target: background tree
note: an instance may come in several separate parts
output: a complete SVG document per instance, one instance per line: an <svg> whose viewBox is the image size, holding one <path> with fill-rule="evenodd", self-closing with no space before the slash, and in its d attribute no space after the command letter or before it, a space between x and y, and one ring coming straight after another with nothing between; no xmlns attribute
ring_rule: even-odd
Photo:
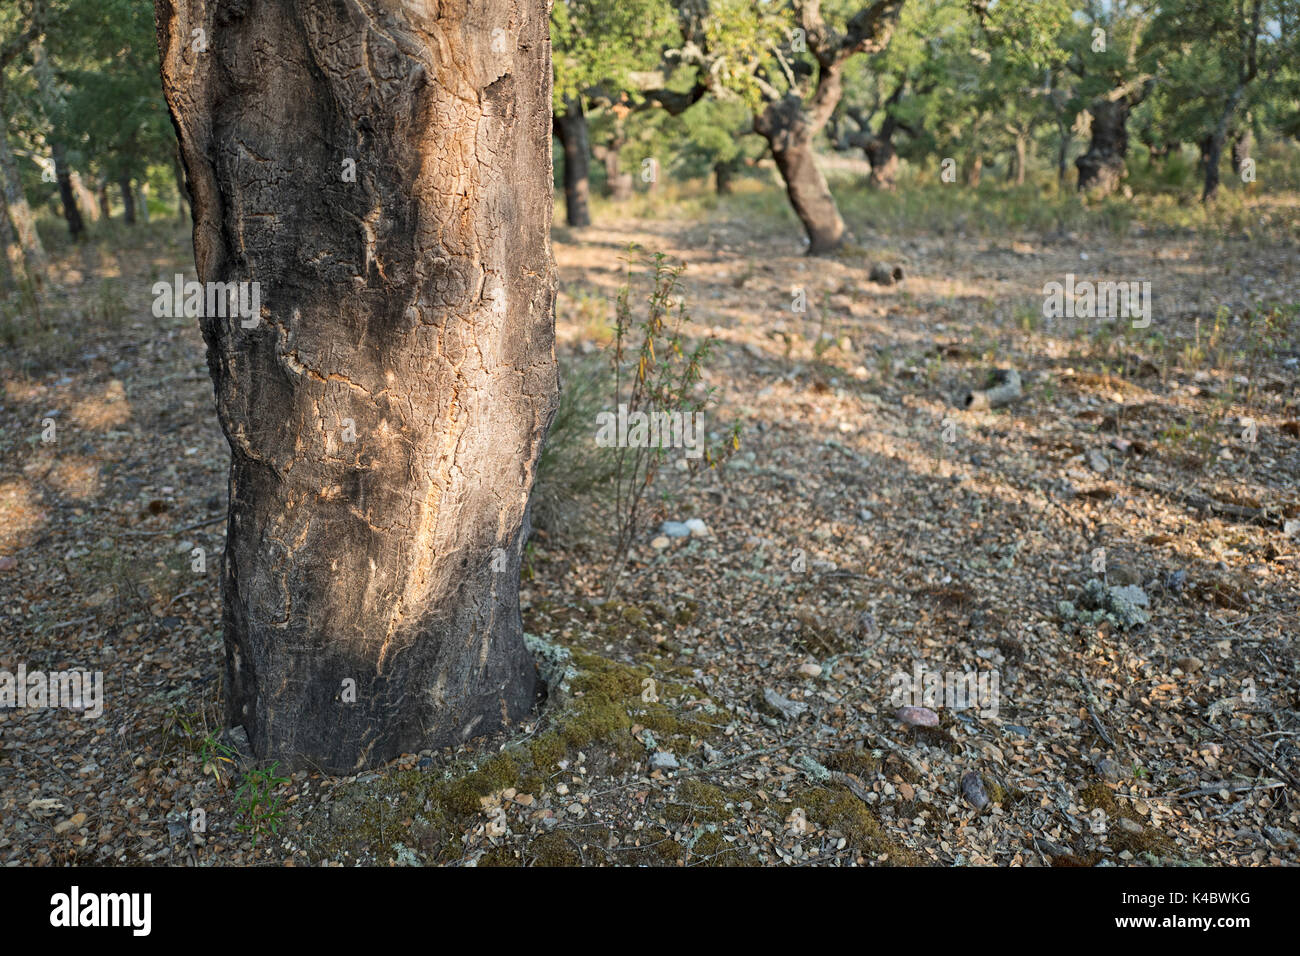
<svg viewBox="0 0 1300 956"><path fill-rule="evenodd" d="M47 257L37 229L35 217L26 197L17 162L9 142L10 128L7 72L41 34L35 1L7 7L0 11L0 115L5 121L5 131L0 137L0 188L4 203L4 241L7 261L13 274L20 279L38 284L43 280L47 264Z"/></svg>

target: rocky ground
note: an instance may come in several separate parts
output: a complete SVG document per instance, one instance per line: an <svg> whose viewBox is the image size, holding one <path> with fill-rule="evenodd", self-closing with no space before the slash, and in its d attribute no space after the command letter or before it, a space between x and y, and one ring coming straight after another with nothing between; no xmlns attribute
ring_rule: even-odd
<svg viewBox="0 0 1300 956"><path fill-rule="evenodd" d="M597 354L630 241L687 262L683 285L695 332L718 340L705 374L721 399L708 424L744 423L740 448L725 465L692 480L667 467L612 599L604 600L608 551L588 523L547 527L533 540L524 581L525 624L552 695L529 725L453 753L417 753L363 776L278 775L219 745L219 558L227 460L196 327L150 315L152 281L192 267L179 227L62 254L41 335L12 342L0 361L0 667L102 669L106 681L103 717L49 709L0 710L0 859L8 863L836 865L1005 865L1294 864L1299 858L1300 391L1300 243L1282 228L1251 235L1147 229L1026 235L892 234L886 241L856 222L857 243L838 259L805 259L788 223L753 215L741 202L707 218L620 219L612 208L592 230L557 230L559 351L566 369ZM1067 276L1150 281L1153 321L1145 330L1107 319L1043 318L1043 284ZM963 407L995 370L1016 370L1023 394L1003 408ZM908 678L928 675L975 696L907 694ZM901 264L901 283L869 282L872 264ZM693 534L659 524L693 519Z"/></svg>

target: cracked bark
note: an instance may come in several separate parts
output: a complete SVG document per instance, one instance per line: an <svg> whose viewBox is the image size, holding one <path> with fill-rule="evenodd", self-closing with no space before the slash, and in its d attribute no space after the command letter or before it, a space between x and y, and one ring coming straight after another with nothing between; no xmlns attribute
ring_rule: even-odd
<svg viewBox="0 0 1300 956"><path fill-rule="evenodd" d="M401 4L376 0L228 2L155 0L164 90L178 135L193 212L196 262L201 281L259 282L262 320L253 328L212 316L201 320L221 423L232 450L228 536L222 571L228 721L245 727L258 758L343 772L495 730L529 713L536 675L523 641L518 598L519 566L537 457L556 402L551 249L551 67L546 6L540 0ZM197 28L207 35L206 53L190 43ZM355 681L356 703L343 701L346 681Z"/></svg>

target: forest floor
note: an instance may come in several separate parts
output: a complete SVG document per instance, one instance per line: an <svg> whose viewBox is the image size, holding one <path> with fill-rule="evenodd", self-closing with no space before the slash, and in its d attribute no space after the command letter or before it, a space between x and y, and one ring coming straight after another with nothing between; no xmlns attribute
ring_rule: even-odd
<svg viewBox="0 0 1300 956"><path fill-rule="evenodd" d="M185 229L162 224L61 253L41 326L7 318L0 427L0 668L102 670L106 684L101 719L59 709L0 710L0 859L7 863L388 864L1294 864L1300 861L1300 325L1300 241L1263 227L1256 235L1146 227L1012 234L918 230L881 236L855 221L856 243L833 260L804 257L789 219L757 213L741 199L700 218L625 219L608 206L593 229L556 231L558 348L563 369L589 359L607 331L628 242L680 259L693 332L718 340L704 377L721 398L708 427L742 420L741 448L725 465L692 480L666 468L613 600L602 601L608 553L582 520L543 529L531 544L523 591L525 628L564 680L537 718L514 733L349 777L236 770L214 751L222 660L218 584L228 459L195 322L151 317L152 282L192 268ZM1043 284L1067 278L1150 281L1152 323L1043 317ZM1009 367L1020 373L1024 397L1004 409L965 410L959 396ZM975 672L975 699L897 695L919 668L951 684ZM656 541L660 520L703 519L709 535ZM876 261L903 264L901 284L867 281ZM1273 200L1269 215L1294 222L1296 207ZM791 311L795 289L804 289L808 312Z"/></svg>

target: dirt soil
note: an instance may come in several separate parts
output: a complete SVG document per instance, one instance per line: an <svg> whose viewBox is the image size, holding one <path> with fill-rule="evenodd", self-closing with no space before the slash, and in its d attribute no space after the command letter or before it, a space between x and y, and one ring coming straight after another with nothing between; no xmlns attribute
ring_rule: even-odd
<svg viewBox="0 0 1300 956"><path fill-rule="evenodd" d="M184 230L161 228L112 254L96 246L62 254L49 319L66 337L64 353L38 364L0 355L0 667L102 670L106 705L100 720L64 709L0 710L0 861L44 864L839 864L1017 865L1294 864L1300 860L1300 667L1300 393L1300 323L1268 306L1300 301L1300 246L1293 240L1167 233L869 237L837 259L804 258L789 226L735 215L704 223L611 219L580 233L557 230L559 353L564 364L591 350L593 306L616 294L629 241L686 260L685 289L695 331L719 341L706 378L723 400L710 423L744 420L741 449L725 466L689 483L670 468L614 601L600 603L606 555L584 536L556 531L534 539L524 584L525 630L546 642L568 684L518 733L446 753L412 754L379 771L340 779L302 771L271 787L261 809L284 808L275 833L250 831L249 763L206 758L202 738L217 731L222 660L218 584L228 458L194 321L151 317L152 282L191 269ZM1151 327L1104 319L1043 319L1043 284L1067 276L1151 281ZM899 686L919 669L950 680L973 671L994 698L898 698ZM962 394L1013 367L1024 396L1003 409L966 411ZM704 519L710 533L651 546L660 520ZM97 319L104 281L124 291L118 321ZM868 282L873 263L902 263L900 284Z"/></svg>

